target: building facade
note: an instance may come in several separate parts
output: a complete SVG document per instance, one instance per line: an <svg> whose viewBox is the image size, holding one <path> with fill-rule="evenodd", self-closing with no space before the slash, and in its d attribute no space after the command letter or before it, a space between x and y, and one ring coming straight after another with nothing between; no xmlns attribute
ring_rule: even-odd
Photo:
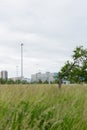
<svg viewBox="0 0 87 130"><path fill-rule="evenodd" d="M8 72L6 71L1 71L0 76L0 78L7 80L8 78Z"/></svg>
<svg viewBox="0 0 87 130"><path fill-rule="evenodd" d="M37 82L42 81L43 82L47 81L48 83L56 81L55 80L55 75L57 75L57 73L51 73L49 72L43 73L40 72L32 75L31 76L31 82Z"/></svg>
<svg viewBox="0 0 87 130"><path fill-rule="evenodd" d="M20 80L21 81L21 77L11 77L13 78L8 78L10 79L14 81L14 82L18 80ZM23 78L22 80L24 81L28 81L26 82L30 83L30 79L28 78Z"/></svg>

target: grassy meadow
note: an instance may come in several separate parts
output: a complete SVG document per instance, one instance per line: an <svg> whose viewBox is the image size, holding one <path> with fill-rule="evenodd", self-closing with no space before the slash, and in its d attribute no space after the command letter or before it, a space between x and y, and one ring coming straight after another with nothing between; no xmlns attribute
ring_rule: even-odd
<svg viewBox="0 0 87 130"><path fill-rule="evenodd" d="M57 85L0 85L0 130L87 130L87 85L68 85L62 86L61 90L58 89Z"/></svg>

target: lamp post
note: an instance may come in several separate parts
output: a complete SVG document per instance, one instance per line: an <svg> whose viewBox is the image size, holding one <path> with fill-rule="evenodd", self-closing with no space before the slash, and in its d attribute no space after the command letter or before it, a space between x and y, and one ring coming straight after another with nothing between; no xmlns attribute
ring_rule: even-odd
<svg viewBox="0 0 87 130"><path fill-rule="evenodd" d="M23 43L21 43L21 82L23 79Z"/></svg>

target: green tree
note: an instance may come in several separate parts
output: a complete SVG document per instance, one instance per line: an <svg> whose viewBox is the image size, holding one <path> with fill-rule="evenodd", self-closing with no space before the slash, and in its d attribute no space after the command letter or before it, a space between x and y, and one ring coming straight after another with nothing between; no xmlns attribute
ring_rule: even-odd
<svg viewBox="0 0 87 130"><path fill-rule="evenodd" d="M0 84L6 84L7 82L7 80L0 78Z"/></svg>
<svg viewBox="0 0 87 130"><path fill-rule="evenodd" d="M12 79L8 79L7 82L7 84L14 84L14 81Z"/></svg>
<svg viewBox="0 0 87 130"><path fill-rule="evenodd" d="M59 80L59 84L60 86L58 87L61 87L62 79L64 79L68 80L72 83L74 83L87 82L87 49L86 49L82 46L78 47L76 47L74 51L73 50L72 61L73 62L67 61L63 67L61 69L58 76Z"/></svg>

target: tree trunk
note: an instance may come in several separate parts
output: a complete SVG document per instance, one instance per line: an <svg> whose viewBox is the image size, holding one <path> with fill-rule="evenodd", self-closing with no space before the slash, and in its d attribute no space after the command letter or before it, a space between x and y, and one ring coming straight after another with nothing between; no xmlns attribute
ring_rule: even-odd
<svg viewBox="0 0 87 130"><path fill-rule="evenodd" d="M63 79L59 78L59 83L58 84L59 90L61 88L62 84L62 80Z"/></svg>

